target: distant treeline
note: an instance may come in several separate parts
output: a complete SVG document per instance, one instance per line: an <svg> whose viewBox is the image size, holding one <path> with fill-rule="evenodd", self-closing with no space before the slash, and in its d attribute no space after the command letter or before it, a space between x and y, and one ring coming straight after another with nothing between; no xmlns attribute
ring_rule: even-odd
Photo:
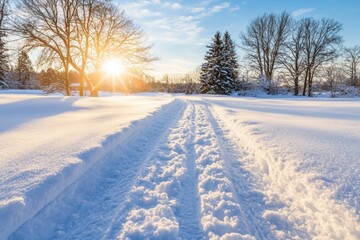
<svg viewBox="0 0 360 240"><path fill-rule="evenodd" d="M360 83L360 46L344 47L341 33L342 25L333 19L319 19L311 18L295 19L288 13L266 13L252 20L240 37L239 42L234 41L228 32L222 33L216 32L209 44L202 63L194 72L177 75L165 75L158 80L148 75L148 64L157 59L151 53L151 46L147 43L144 33L125 13L117 8L112 1L93 0L89 1L75 0L47 0L48 4L42 4L38 1L19 0L17 6L18 17L11 16L9 0L0 0L0 88L40 88L47 92L61 92L67 95L76 93L82 96L86 90L96 97L98 90L127 92L156 91L175 93L233 94L250 95L260 92L270 94L288 94L312 96L318 92L329 92L332 96L359 95ZM102 72L101 65L107 58L119 57L129 65L125 74L117 79L111 78ZM19 42L17 61L11 65L6 40L15 36ZM28 54L34 50L38 52L36 67L45 70L35 71Z"/></svg>
<svg viewBox="0 0 360 240"><path fill-rule="evenodd" d="M205 56L205 62L202 66L202 87L206 93L227 94L234 91L239 91L243 93L260 90L264 91L269 94L287 93L291 92L295 95L313 96L314 92L325 91L331 92L331 96L342 95L358 95L360 86L359 68L360 64L360 46L355 46L347 48L343 46L343 39L341 35L342 25L333 19L325 19L304 18L296 21L290 14L284 12L280 14L266 13L252 20L240 37L240 50L243 56L238 63L240 67L235 70L234 58L228 49L234 48L232 41L225 42L225 36L222 40L219 32L216 33ZM236 75L229 73L238 73Z"/></svg>

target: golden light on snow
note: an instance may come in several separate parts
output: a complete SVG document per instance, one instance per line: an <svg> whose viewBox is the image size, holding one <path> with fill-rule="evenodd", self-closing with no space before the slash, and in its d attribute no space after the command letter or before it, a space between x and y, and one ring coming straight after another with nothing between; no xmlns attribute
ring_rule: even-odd
<svg viewBox="0 0 360 240"><path fill-rule="evenodd" d="M113 77L117 77L121 75L125 72L125 68L126 69L124 64L120 59L114 58L112 59L110 59L104 62L102 66L102 70L106 73L105 74L109 75Z"/></svg>

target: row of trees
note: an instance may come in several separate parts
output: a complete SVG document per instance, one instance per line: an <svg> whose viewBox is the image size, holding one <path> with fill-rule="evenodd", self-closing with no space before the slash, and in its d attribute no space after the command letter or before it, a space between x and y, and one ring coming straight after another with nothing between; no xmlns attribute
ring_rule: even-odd
<svg viewBox="0 0 360 240"><path fill-rule="evenodd" d="M80 95L84 95L84 83L90 91L92 96L96 96L103 79L102 65L105 60L111 58L120 58L133 68L144 69L148 63L156 59L150 54L151 46L147 44L143 31L122 11L110 0L18 0L16 12L9 17L9 0L0 0L0 62L3 54L7 60L5 47L2 43L2 39L7 33L11 33L13 37L16 36L22 47L19 52L28 52L35 50L39 55L38 64L46 68L51 67L63 73L65 82L63 82L66 95L70 95L70 77L71 71L75 71L79 74L80 90ZM3 72L7 69L0 69L0 79ZM8 65L1 63L2 67ZM1 21L6 18L6 22Z"/></svg>
<svg viewBox="0 0 360 240"><path fill-rule="evenodd" d="M39 88L39 83L35 72L33 69L31 61L27 53L23 51L19 53L19 55L15 67L3 66L5 70L1 72L2 74L2 80L0 80L0 89L6 88L21 89L34 89Z"/></svg>
<svg viewBox="0 0 360 240"><path fill-rule="evenodd" d="M341 35L342 25L333 19L322 19L304 18L296 21L290 14L284 12L280 14L264 14L252 20L246 29L240 36L240 48L244 59L239 70L235 50L235 46L227 31L222 38L218 31L215 35L205 56L205 61L201 69L201 93L229 94L233 91L249 88L249 78L257 81L259 86L268 93L275 93L279 88L279 84L290 87L295 95L313 96L315 79L322 79L321 88L334 92L340 85L347 86L360 87L359 73L360 61L360 47L342 48L343 39ZM338 60L341 59L343 63Z"/></svg>
<svg viewBox="0 0 360 240"><path fill-rule="evenodd" d="M250 67L263 79L266 84L267 89L270 93L275 72L279 69L283 69L287 72L287 76L292 81L295 95L299 95L300 91L300 82L303 82L302 91L302 95L312 96L314 77L318 75L320 68L333 61L339 56L339 50L343 40L340 34L343 25L332 19L323 19L319 20L311 18L306 18L299 20L294 20L289 14L285 12L281 14L265 14L251 21L245 32L241 34L241 47L244 51Z"/></svg>

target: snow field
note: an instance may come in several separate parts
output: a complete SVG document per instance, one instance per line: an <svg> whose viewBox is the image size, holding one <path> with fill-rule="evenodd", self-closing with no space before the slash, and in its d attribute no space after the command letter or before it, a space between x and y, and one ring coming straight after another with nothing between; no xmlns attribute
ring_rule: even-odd
<svg viewBox="0 0 360 240"><path fill-rule="evenodd" d="M197 101L178 100L166 106L152 117L141 121L129 135L114 142L114 147L103 158L34 217L11 235L10 239L35 239L40 238L65 239L152 239L228 239L272 239L273 235L260 214L262 210L252 205L261 205L261 196L253 190L249 180L239 164L239 157L231 146L227 146L221 130L205 104ZM228 166L229 162L236 165ZM236 170L230 169L236 166Z"/></svg>
<svg viewBox="0 0 360 240"><path fill-rule="evenodd" d="M61 98L22 95L10 97L6 95L0 95L0 114L8 112L14 121L0 120L0 146L6 151L0 151L0 239L101 239L327 239L360 239L358 188L358 131L359 104L356 100L347 102L297 99L291 100L193 96L126 96L95 99Z"/></svg>
<svg viewBox="0 0 360 240"><path fill-rule="evenodd" d="M229 139L246 153L247 157L242 160L246 168L257 176L263 183L263 192L267 200L263 217L271 223L277 238L282 239L309 239L360 239L360 229L359 220L352 210L334 200L334 191L323 186L321 182L316 181L316 174L309 172L301 172L299 169L299 163L295 161L296 157L290 153L284 153L274 142L266 141L265 133L261 132L254 122L242 121L234 116L231 109L218 106L215 103L212 107L212 111L215 115L222 128L227 129L229 133Z"/></svg>
<svg viewBox="0 0 360 240"><path fill-rule="evenodd" d="M21 95L1 95L1 100L5 100L0 106L0 113L9 113L9 119L0 119L0 122L12 123L10 131L5 129L1 134L0 144L6 151L0 152L0 165L2 169L0 173L0 239L5 239L18 228L40 211L63 191L85 173L94 164L115 148L117 143L123 139L128 140L138 127L140 122L135 119L151 117L150 111L162 112L159 106L170 102L174 99L159 99L152 101L153 107L144 106L151 102L138 98L138 102L134 103L132 108L127 102L127 117L122 116L122 109L117 108L128 99L102 99L93 104L92 99L65 98ZM104 117L108 118L108 125L102 126L98 121ZM141 114L130 112L135 109L140 110L148 109ZM6 101L15 97L16 101ZM82 119L86 119L86 124L82 123ZM83 111L73 111L77 108ZM74 119L79 120L71 123ZM32 104L32 108L27 107Z"/></svg>
<svg viewBox="0 0 360 240"><path fill-rule="evenodd" d="M74 183L71 185L34 217L10 236L10 239L93 239L110 238L114 239L118 230L117 222L121 217L127 206L123 204L139 170L148 157L152 150L171 123L176 120L177 111L181 110L182 104L179 100L165 106L147 118L132 124L124 134L119 133L118 138L112 140L114 144L112 151L108 151L100 161L99 161Z"/></svg>

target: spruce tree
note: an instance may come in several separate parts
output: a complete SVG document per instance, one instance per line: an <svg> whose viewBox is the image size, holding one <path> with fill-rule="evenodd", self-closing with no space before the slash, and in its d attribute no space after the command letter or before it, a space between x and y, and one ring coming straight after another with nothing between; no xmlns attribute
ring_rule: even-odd
<svg viewBox="0 0 360 240"><path fill-rule="evenodd" d="M18 59L16 71L17 76L18 86L21 89L23 89L27 88L30 84L31 76L32 70L33 72L31 61L28 55L25 51L21 51L19 56Z"/></svg>
<svg viewBox="0 0 360 240"><path fill-rule="evenodd" d="M201 83L200 89L200 93L202 93L204 94L209 92L210 90L210 86L208 82L208 72L207 63L203 63L201 66L200 77L200 85Z"/></svg>
<svg viewBox="0 0 360 240"><path fill-rule="evenodd" d="M7 48L6 50L5 44L3 40L3 35L0 30L0 81L5 82L6 80L6 73L7 73L9 69L8 65L9 61L9 57L7 53Z"/></svg>
<svg viewBox="0 0 360 240"><path fill-rule="evenodd" d="M203 65L202 69L201 78L202 84L201 89L201 93L216 94L224 94L221 84L221 82L224 78L224 72L222 68L222 58L223 44L220 32L217 32L212 40L214 41L208 46L207 45L208 50L205 56L204 60L206 61Z"/></svg>
<svg viewBox="0 0 360 240"><path fill-rule="evenodd" d="M0 80L1 82L5 82L6 74L8 72L9 68L8 63L9 65L9 58L5 44L6 33L5 28L5 22L7 18L9 13L8 6L9 3L8 0L0 0Z"/></svg>
<svg viewBox="0 0 360 240"><path fill-rule="evenodd" d="M224 34L223 38L224 46L224 60L225 68L228 74L228 80L225 85L227 86L224 86L228 89L234 90L235 89L236 81L238 77L239 73L238 72L239 65L238 63L236 50L234 41L231 38L231 37L227 30Z"/></svg>
<svg viewBox="0 0 360 240"><path fill-rule="evenodd" d="M204 58L205 62L202 66L201 71L200 80L201 84L200 93L217 94L231 94L232 91L235 90L235 86L234 82L237 76L237 69L238 67L236 57L235 46L228 33L225 34L223 39L220 32L217 32L214 36L211 44L207 46L208 50ZM226 39L226 45L224 41L225 41Z"/></svg>

